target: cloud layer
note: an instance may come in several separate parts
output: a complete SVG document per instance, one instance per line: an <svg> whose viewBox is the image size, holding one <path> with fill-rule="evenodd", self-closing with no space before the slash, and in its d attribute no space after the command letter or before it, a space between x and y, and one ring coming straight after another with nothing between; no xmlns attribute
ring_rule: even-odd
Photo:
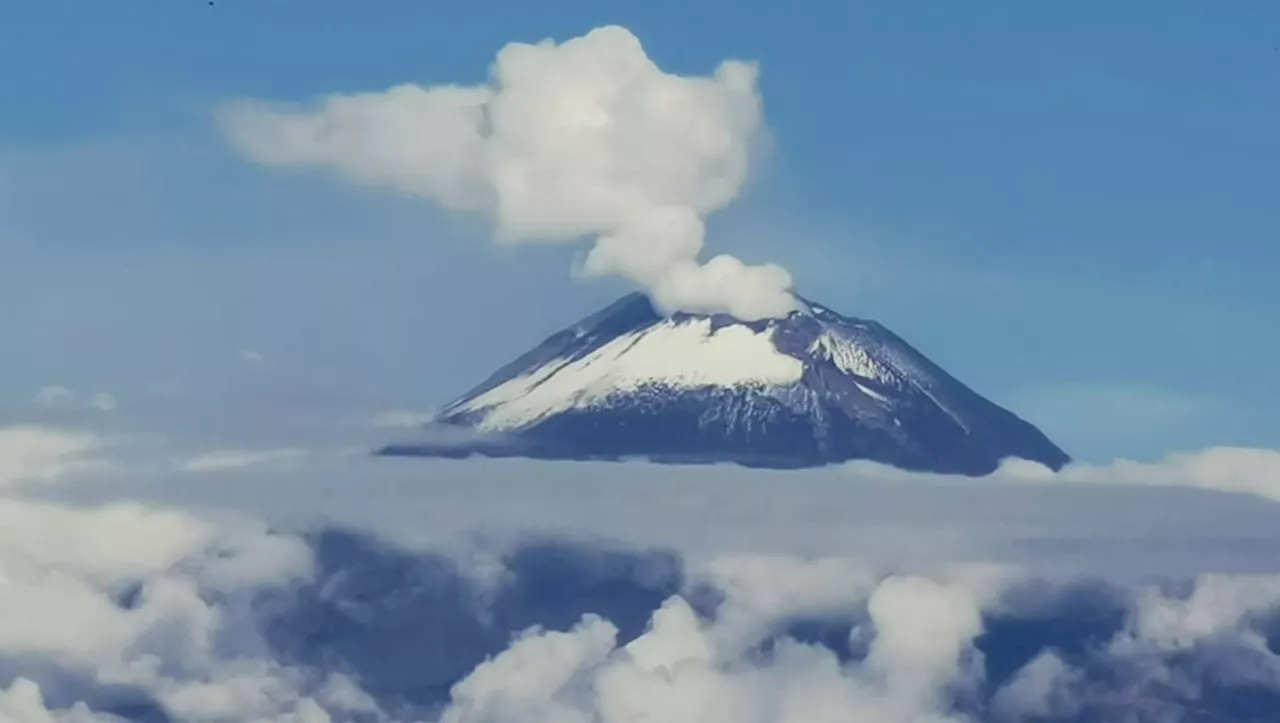
<svg viewBox="0 0 1280 723"><path fill-rule="evenodd" d="M996 474L997 479L1015 482L1034 482L1115 485L1181 486L1226 492L1253 494L1280 503L1280 453L1274 450L1238 447L1212 447L1200 451L1174 453L1159 462L1149 463L1120 459L1106 465L1073 464L1056 473L1036 463L1013 459L1007 461Z"/></svg>
<svg viewBox="0 0 1280 723"><path fill-rule="evenodd" d="M857 465L813 474L627 464L420 463L306 452L284 466L246 462L185 469L182 455L143 463L94 435L47 428L0 428L5 485L0 504L0 715L18 723L218 722L336 723L633 721L996 723L1157 720L1254 721L1280 707L1280 508L1239 495L1179 488L1196 486L1265 493L1275 482L1274 453L1261 450L1212 450L1151 465L1121 464L1040 476L1007 468L991 480L941 478ZM1136 550L1177 564L1124 576L1105 566ZM1054 562L1060 548L1093 549L1067 568ZM901 554L914 538L924 554Z"/></svg>
<svg viewBox="0 0 1280 723"><path fill-rule="evenodd" d="M228 138L249 158L270 166L328 168L346 179L434 200L448 209L487 213L501 241L563 243L594 236L595 242L581 269L588 275L618 274L646 288L658 306L666 311L725 312L747 319L784 315L796 307L789 274L777 265L750 266L727 254L699 262L705 238L705 217L735 200L748 176L751 152L764 130L754 64L725 60L709 78L666 74L648 58L638 39L624 28L609 25L562 43L510 43L498 52L486 85L397 86L382 92L329 96L309 110L246 101L229 104L220 116Z"/></svg>

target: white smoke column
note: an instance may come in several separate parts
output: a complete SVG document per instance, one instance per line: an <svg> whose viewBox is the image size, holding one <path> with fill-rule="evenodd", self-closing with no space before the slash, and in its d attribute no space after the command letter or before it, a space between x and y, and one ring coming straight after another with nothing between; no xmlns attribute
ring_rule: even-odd
<svg viewBox="0 0 1280 723"><path fill-rule="evenodd" d="M755 65L733 60L722 62L711 77L685 77L665 73L648 58L638 39L623 27L602 27L567 42L510 43L497 54L488 84L476 86L397 86L382 92L327 96L313 109L289 109L252 102L231 103L222 114L223 127L231 141L250 158L266 165L327 168L350 180L431 199L450 209L489 213L503 242L572 242L589 236L597 239L583 266L588 275L619 274L645 287L661 311L726 312L746 320L785 315L796 307L790 274L777 265L750 266L727 254L699 262L705 238L705 217L734 201L747 178L751 151L764 129Z"/></svg>

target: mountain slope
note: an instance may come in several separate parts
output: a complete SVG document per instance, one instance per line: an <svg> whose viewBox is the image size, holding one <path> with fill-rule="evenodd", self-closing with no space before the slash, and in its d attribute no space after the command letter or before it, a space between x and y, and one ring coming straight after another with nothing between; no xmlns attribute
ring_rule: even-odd
<svg viewBox="0 0 1280 723"><path fill-rule="evenodd" d="M1058 470L1070 459L1035 427L969 389L877 322L845 317L813 302L784 319L743 322L721 315L658 315L644 295L633 294L549 338L446 407L425 432L422 441L383 448L382 454L444 456L488 455L570 459L615 459L634 456L669 462L730 462L763 467L808 467L856 459L873 460L905 468L974 475L990 473L1004 457L1022 457Z"/></svg>

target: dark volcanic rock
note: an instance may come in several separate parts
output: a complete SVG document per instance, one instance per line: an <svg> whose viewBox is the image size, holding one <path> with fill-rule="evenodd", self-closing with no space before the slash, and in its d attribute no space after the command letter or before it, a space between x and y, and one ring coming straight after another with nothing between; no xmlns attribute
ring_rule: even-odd
<svg viewBox="0 0 1280 723"><path fill-rule="evenodd" d="M723 315L658 315L644 295L632 294L548 339L451 404L425 429L421 441L385 447L381 454L459 457L477 455L579 460L646 458L655 461L690 463L736 462L747 466L797 468L868 459L912 470L981 475L994 471L1003 458L1018 457L1059 469L1070 459L1035 427L964 386L879 323L843 316L810 301L786 318L745 322Z"/></svg>

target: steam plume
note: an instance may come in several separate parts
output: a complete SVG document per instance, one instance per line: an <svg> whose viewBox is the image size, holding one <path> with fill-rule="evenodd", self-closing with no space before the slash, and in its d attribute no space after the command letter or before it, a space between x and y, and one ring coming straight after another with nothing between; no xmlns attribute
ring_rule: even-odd
<svg viewBox="0 0 1280 723"><path fill-rule="evenodd" d="M644 287L663 311L726 312L746 320L782 315L796 307L790 274L775 264L752 266L725 254L700 263L707 216L734 201L748 175L750 151L764 128L755 65L725 60L708 78L666 74L649 59L637 38L623 27L602 27L567 42L510 43L497 53L488 83L476 86L404 84L380 92L326 96L313 109L288 108L251 101L234 102L222 110L222 125L231 142L252 160L271 166L327 168L347 179L434 200L449 209L485 213L493 220L500 241L560 243L595 237L583 270L590 276L618 274Z"/></svg>

